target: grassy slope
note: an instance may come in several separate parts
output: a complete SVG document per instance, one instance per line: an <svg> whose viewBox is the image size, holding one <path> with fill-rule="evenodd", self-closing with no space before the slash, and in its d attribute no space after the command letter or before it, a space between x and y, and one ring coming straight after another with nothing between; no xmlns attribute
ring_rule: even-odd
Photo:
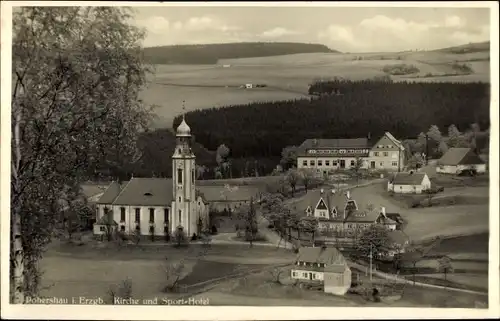
<svg viewBox="0 0 500 321"><path fill-rule="evenodd" d="M158 105L157 111L158 117L153 127L170 127L174 117L182 112L182 101L186 100L186 109L191 110L262 101L286 100L307 97L308 85L315 80L337 77L359 80L386 75L382 70L385 65L406 64L416 66L421 72L410 76L415 78L408 76L394 76L393 80L424 81L489 81L489 50L458 54L445 51L435 51L349 54L331 53L306 53L277 56L231 59L221 59L218 64L208 65L157 65L156 76L150 77L149 86L142 92L142 98L148 103ZM449 76L454 71L451 65L456 62L469 64L475 73L469 75ZM243 89L237 88L245 83L268 84L268 88ZM230 64L230 68L222 68L223 64ZM424 78L431 73L433 77Z"/></svg>

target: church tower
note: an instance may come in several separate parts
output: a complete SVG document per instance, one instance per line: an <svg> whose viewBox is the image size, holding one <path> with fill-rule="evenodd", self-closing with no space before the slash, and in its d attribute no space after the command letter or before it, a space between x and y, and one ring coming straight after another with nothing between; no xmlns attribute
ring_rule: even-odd
<svg viewBox="0 0 500 321"><path fill-rule="evenodd" d="M178 127L176 133L176 147L172 159L172 170L173 194L172 211L170 232L173 233L180 227L188 237L197 232L195 178L195 156L191 148L191 131L183 116L182 122Z"/></svg>

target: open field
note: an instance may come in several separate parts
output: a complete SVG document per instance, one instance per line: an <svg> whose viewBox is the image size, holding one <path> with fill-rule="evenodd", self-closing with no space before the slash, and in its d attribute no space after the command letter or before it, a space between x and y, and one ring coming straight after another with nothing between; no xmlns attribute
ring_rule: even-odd
<svg viewBox="0 0 500 321"><path fill-rule="evenodd" d="M211 305L226 305L287 306L297 305L304 306L328 306L351 307L357 306L404 307L463 307L474 308L479 302L488 303L485 296L418 287L408 285L404 286L401 299L392 303L386 302L377 303L366 301L356 294L348 294L342 297L326 294L320 291L305 290L291 285L280 285L274 282L269 273L256 273L241 279L224 282L209 291L196 295L195 298L208 298ZM283 276L286 282L286 272Z"/></svg>
<svg viewBox="0 0 500 321"><path fill-rule="evenodd" d="M149 79L149 85L141 95L145 103L158 105L156 112L158 116L154 123L154 127L170 127L174 117L182 112L182 101L186 100L186 111L230 105L262 101L288 100L308 97L307 93L309 84L318 79L330 79L338 77L354 80L360 80L387 75L382 70L384 66L402 64L413 65L419 69L418 73L410 75L392 76L393 80L444 82L453 81L489 81L489 51L460 54L433 51L429 52L371 53L362 54L317 53L297 54L281 56L233 59L223 59L216 65L156 65L156 74ZM454 75L453 63L467 63L473 71L471 74ZM247 83L258 84L267 84L266 88L243 89L238 87ZM222 65L231 65L223 69Z"/></svg>
<svg viewBox="0 0 500 321"><path fill-rule="evenodd" d="M247 244L237 245L228 245L214 244L208 249L204 248L199 245L192 245L187 248L177 249L167 245L153 244L134 246L108 246L97 248L89 243L82 246L68 245L64 244L58 245L54 244L41 261L41 267L44 272L42 279L42 296L73 297L83 296L107 298L107 291L112 287L127 279L132 280L133 298L150 298L167 296L162 291L167 282L165 268L168 263L176 263L182 261L185 267L182 271L179 284L190 285L224 277L229 274L243 272L251 269L268 267L285 262L293 261L294 256L291 252L271 247L254 247L250 249ZM198 253L207 253L199 258Z"/></svg>

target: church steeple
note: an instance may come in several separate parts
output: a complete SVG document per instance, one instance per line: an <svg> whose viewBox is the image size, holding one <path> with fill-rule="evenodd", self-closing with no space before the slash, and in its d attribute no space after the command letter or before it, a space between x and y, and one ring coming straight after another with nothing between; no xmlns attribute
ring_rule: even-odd
<svg viewBox="0 0 500 321"><path fill-rule="evenodd" d="M172 167L173 199L172 208L173 214L171 231L174 232L176 228L181 228L189 235L196 231L197 223L195 216L196 210L195 174L195 156L191 148L191 130L186 122L184 113L185 107L183 100L183 107L182 121L176 129L176 138L177 142L174 153L172 156Z"/></svg>

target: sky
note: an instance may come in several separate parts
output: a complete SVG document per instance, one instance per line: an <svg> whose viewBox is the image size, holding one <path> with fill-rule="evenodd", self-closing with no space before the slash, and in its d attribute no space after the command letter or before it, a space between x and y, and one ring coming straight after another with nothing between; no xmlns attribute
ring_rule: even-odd
<svg viewBox="0 0 500 321"><path fill-rule="evenodd" d="M135 7L135 22L138 26L146 28L147 36L144 42L146 47L179 44L198 44L259 41L268 42L280 41L287 42L319 43L342 52L367 52L435 49L475 42L489 41L490 37L490 13L488 8L446 8L346 7L201 7L158 6L154 7Z"/></svg>

